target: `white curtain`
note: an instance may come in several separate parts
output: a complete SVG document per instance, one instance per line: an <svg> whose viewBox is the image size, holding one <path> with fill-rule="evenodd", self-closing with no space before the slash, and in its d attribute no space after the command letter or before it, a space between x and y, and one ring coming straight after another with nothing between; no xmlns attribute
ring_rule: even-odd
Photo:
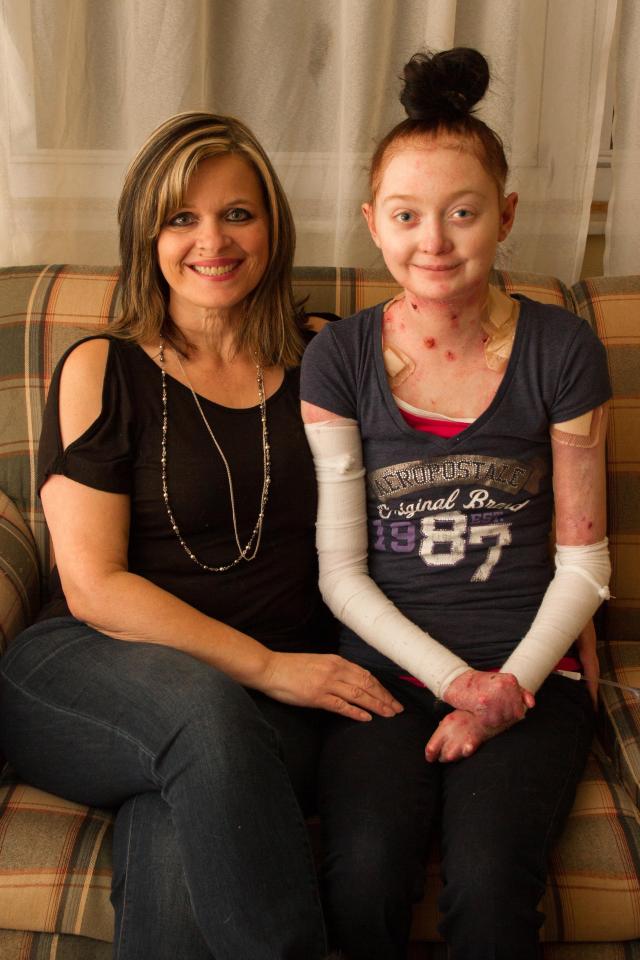
<svg viewBox="0 0 640 960"><path fill-rule="evenodd" d="M556 274L571 282L577 278L584 250L602 119L605 86L616 8L628 7L639 31L635 0L106 0L3 0L0 58L4 94L0 99L0 211L5 229L0 232L0 262L7 265L42 262L117 263L115 208L126 164L149 132L169 115L192 108L237 115L253 128L274 161L292 203L298 231L298 264L372 266L378 259L359 212L366 195L367 163L376 142L403 114L397 99L402 66L416 49L477 46L489 59L495 81L480 114L502 135L512 162L511 188L521 193L517 224L502 262L513 268ZM625 219L625 228L640 233L639 217ZM639 69L630 52L627 66L638 76Z"/></svg>
<svg viewBox="0 0 640 960"><path fill-rule="evenodd" d="M640 274L640 3L628 0L620 4L613 98L615 106L612 159L612 190L608 210L604 267L606 275Z"/></svg>

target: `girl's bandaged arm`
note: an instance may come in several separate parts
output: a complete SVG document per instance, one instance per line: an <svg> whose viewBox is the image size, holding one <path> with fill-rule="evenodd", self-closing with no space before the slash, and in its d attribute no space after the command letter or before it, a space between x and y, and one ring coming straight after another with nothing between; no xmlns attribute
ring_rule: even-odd
<svg viewBox="0 0 640 960"><path fill-rule="evenodd" d="M321 589L328 604L335 614L372 646L410 672L441 698L454 707L471 711L491 726L522 719L527 708L535 704L534 696L521 688L513 675L474 671L462 660L405 617L379 589L368 575L367 550L366 502L360 438L357 424L330 415L334 420L324 425L316 419L308 430L310 444L315 457L319 488L319 517L317 534ZM305 403L304 414L328 413Z"/></svg>
<svg viewBox="0 0 640 960"><path fill-rule="evenodd" d="M608 585L611 571L605 528L606 508L605 446L607 410L605 405L590 412L588 427L584 438L561 429L571 424L562 424L551 429L556 523L556 572L546 591L537 614L527 633L502 667L503 671L515 674L520 684L535 692L569 648L603 601L609 597ZM583 421L588 414L571 423Z"/></svg>
<svg viewBox="0 0 640 960"><path fill-rule="evenodd" d="M319 556L320 588L325 601L337 618L370 645L420 680L438 697L442 697L450 683L469 669L467 664L403 615L370 578L368 571L368 545L366 499L361 443L358 425L353 421L340 418L328 422L306 423L305 430L314 460L318 485L318 508L316 542Z"/></svg>

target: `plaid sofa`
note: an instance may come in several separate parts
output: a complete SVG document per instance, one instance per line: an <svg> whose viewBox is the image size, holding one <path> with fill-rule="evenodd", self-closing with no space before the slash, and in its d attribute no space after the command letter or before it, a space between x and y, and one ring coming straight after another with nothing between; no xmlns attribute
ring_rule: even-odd
<svg viewBox="0 0 640 960"><path fill-rule="evenodd" d="M34 486L35 455L45 397L55 363L68 344L100 327L118 312L118 274L114 268L55 266L0 269L0 646L4 647L36 615L51 563L48 535ZM639 702L613 688L601 688L600 727L567 827L553 854L550 881L542 905L546 918L543 933L545 958L592 960L640 959ZM87 808L44 793L17 781L7 765L0 780L0 956L5 960L105 960L111 956L113 917L109 899L112 813ZM640 686L640 354L640 277L600 278L583 282L569 290L554 278L502 272L493 276L497 286L571 308L591 322L607 347L615 397L608 446L609 527L614 573L612 599L602 613L600 631L603 676ZM397 290L384 274L351 269L299 268L295 280L298 295L307 299L307 309L347 314L388 297ZM439 958L446 955L437 935L438 860L435 851L429 865L428 894L415 911L412 957Z"/></svg>

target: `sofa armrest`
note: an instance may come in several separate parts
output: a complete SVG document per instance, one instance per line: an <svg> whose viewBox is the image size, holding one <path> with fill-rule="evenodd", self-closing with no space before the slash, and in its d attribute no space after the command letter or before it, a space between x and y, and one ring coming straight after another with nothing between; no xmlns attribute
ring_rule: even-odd
<svg viewBox="0 0 640 960"><path fill-rule="evenodd" d="M40 584L39 569L36 545L32 534L20 511L4 492L0 490L0 654L20 631L30 625L37 613L40 602Z"/></svg>
<svg viewBox="0 0 640 960"><path fill-rule="evenodd" d="M619 777L636 806L640 806L640 699L631 692L603 685L600 688L600 703L598 720L600 737ZM608 642L599 649L601 664L602 678L640 689L640 642L626 641L622 642Z"/></svg>

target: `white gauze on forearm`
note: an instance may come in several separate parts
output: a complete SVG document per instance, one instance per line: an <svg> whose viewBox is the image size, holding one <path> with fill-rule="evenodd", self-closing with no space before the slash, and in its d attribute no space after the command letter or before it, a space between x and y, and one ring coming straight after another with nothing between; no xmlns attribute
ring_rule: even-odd
<svg viewBox="0 0 640 960"><path fill-rule="evenodd" d="M403 615L370 578L368 570L368 543L365 482L360 433L357 423L345 419L304 425L313 456L318 484L318 511L316 529L316 543L319 557L320 587L323 598L336 617L370 645L421 681L438 697L442 697L450 683L469 668L467 664Z"/></svg>
<svg viewBox="0 0 640 960"><path fill-rule="evenodd" d="M597 543L584 546L556 546L556 572L545 593L539 609L527 633L502 667L501 671L514 674L522 687L534 693L566 653L585 625L597 610L603 600L609 598L608 584L611 572L607 538Z"/></svg>

